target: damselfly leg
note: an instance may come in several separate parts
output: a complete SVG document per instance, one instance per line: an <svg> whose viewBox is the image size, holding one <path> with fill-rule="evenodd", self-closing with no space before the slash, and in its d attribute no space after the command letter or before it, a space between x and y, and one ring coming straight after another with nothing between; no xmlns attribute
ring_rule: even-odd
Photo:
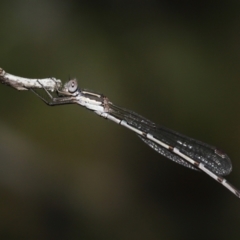
<svg viewBox="0 0 240 240"><path fill-rule="evenodd" d="M48 105L51 106L63 105L68 104L72 104L77 102L74 101L76 101L75 97L70 93L68 92L64 89L59 90L61 89L56 88L55 93L57 96L55 97L45 88L43 84L38 80L38 82L42 87L46 93L49 98L49 99L46 98L41 95L33 89L29 89L36 95L44 102Z"/></svg>

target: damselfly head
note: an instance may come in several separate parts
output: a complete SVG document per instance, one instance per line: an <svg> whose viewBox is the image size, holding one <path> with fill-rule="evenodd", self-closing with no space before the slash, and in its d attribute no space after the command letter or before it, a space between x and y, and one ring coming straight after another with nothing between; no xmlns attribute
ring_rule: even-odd
<svg viewBox="0 0 240 240"><path fill-rule="evenodd" d="M76 79L75 78L70 80L66 83L65 82L64 89L66 89L69 93L73 93L77 91L76 90L78 89L78 84Z"/></svg>

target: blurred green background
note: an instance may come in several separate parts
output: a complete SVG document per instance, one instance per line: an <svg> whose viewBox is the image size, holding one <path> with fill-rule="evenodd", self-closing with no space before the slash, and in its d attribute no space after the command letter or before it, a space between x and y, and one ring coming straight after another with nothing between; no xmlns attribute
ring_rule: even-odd
<svg viewBox="0 0 240 240"><path fill-rule="evenodd" d="M54 0L30 1L10 1L2 0L0 4L0 66L11 74L32 78L56 77L66 82L71 77L77 77L80 86L103 93L114 103L132 110L164 126L223 149L232 159L233 171L227 180L240 188L240 53L240 1L163 1L119 1L115 0L95 1L58 1ZM0 239L91 239L152 240L161 239L240 239L240 200L205 174L189 170L161 156L138 139L133 133L78 106L70 105L52 108L47 106L29 91L18 91L0 84Z"/></svg>

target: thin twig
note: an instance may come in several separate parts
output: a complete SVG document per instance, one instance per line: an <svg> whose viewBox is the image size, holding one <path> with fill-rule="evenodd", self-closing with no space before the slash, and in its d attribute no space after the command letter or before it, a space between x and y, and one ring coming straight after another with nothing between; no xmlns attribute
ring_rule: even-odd
<svg viewBox="0 0 240 240"><path fill-rule="evenodd" d="M35 79L31 79L15 76L11 74L8 73L1 68L0 69L0 82L4 84L12 87L18 90L19 90L40 89L44 87L46 89L50 91L53 91L59 88L61 88L62 84L61 80L54 78ZM40 82L41 84L38 83Z"/></svg>

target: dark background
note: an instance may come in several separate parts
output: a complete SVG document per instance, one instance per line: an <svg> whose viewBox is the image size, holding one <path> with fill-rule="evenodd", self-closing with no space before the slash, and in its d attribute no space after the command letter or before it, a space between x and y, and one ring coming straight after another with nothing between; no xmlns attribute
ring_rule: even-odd
<svg viewBox="0 0 240 240"><path fill-rule="evenodd" d="M232 159L233 171L227 180L240 188L240 1L120 1L115 0L101 1L4 1L0 3L0 66L11 74L32 78L56 77L66 82L71 77L77 77L80 86L103 93L116 104L131 109L153 121L187 135L223 149ZM20 91L1 85L0 93L0 239L105 239L137 240L144 239L240 239L240 200L222 186L206 175L183 167L159 155L142 142L130 131L109 121L104 120L76 105L70 105L52 108L48 107L29 91Z"/></svg>

